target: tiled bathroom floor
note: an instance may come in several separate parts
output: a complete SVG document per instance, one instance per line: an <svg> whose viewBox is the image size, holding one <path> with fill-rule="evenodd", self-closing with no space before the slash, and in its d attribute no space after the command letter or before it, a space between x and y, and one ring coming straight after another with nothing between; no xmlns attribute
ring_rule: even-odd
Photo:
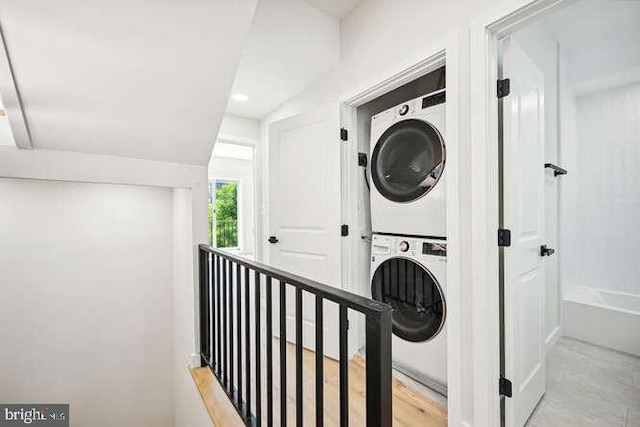
<svg viewBox="0 0 640 427"><path fill-rule="evenodd" d="M610 427L640 427L640 358L616 351L568 338L560 338L548 354L547 361L547 392L527 423L529 427L587 426Z"/></svg>

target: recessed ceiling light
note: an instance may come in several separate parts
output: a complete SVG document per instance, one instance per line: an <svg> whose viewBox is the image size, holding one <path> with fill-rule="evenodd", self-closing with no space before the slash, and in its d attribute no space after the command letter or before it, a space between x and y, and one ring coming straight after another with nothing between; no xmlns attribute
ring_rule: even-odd
<svg viewBox="0 0 640 427"><path fill-rule="evenodd" d="M237 93L232 95L232 99L239 102L245 102L248 100L248 96L244 94L240 93Z"/></svg>

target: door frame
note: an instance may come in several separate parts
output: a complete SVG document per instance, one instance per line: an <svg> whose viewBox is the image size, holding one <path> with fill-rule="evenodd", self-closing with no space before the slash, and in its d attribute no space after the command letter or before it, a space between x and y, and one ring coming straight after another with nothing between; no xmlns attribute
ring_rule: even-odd
<svg viewBox="0 0 640 427"><path fill-rule="evenodd" d="M473 381L473 402L474 424L478 425L497 426L501 424L499 386L500 364L499 277L499 248L497 244L497 231L499 227L498 160L498 100L496 92L496 83L498 79L498 41L543 15L575 0L514 0L505 2L470 21L470 94L471 166L471 187L474 203L472 211L472 276L474 280L472 291L474 306L472 314L473 322Z"/></svg>
<svg viewBox="0 0 640 427"><path fill-rule="evenodd" d="M262 189L260 186L260 180L262 168L261 164L260 141L253 139L220 134L216 139L216 142L220 142L249 147L253 149L253 156L252 160L253 164L254 207L253 224L254 230L253 245L254 259L259 260L262 252L262 247L260 244L260 236L262 236L262 223L258 218L261 211L262 195ZM215 227L213 231L215 234Z"/></svg>
<svg viewBox="0 0 640 427"><path fill-rule="evenodd" d="M350 225L350 234L342 240L342 262L345 266L358 264L362 225L358 219L358 183L362 175L358 161L357 107L385 94L442 66L446 66L447 97L446 110L447 144L447 231L448 235L447 262L447 303L448 419L449 425L463 425L463 386L465 374L462 361L470 356L463 353L463 317L460 273L462 266L461 258L460 181L460 131L461 127L460 112L461 108L460 93L461 79L460 70L461 56L468 34L460 30L456 30L428 44L415 55L379 74L368 82L340 97L340 124L349 131L348 143L342 144L341 167L341 207L343 224ZM344 284L369 283L369 276L360 269L344 269L342 280ZM353 323L358 338L364 336L364 331L358 321ZM353 285L345 287L353 292Z"/></svg>

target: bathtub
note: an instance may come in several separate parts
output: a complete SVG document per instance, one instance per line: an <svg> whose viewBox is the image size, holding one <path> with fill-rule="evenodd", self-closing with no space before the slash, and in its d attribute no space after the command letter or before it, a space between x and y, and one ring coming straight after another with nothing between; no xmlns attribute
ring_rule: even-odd
<svg viewBox="0 0 640 427"><path fill-rule="evenodd" d="M574 287L568 291L563 301L563 318L564 334L570 337L635 355L640 357L640 295L629 294L585 287Z"/></svg>

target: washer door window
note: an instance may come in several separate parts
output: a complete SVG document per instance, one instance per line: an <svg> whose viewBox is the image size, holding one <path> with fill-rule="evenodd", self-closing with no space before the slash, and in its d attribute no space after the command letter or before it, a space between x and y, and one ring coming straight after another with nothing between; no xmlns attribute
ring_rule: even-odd
<svg viewBox="0 0 640 427"><path fill-rule="evenodd" d="M405 340L415 342L427 341L435 337L440 331L444 325L446 309L444 296L439 285L430 272L414 261L404 258L390 258L381 264L377 269L372 280L372 295L374 299L391 305L393 309L392 321L393 333Z"/></svg>
<svg viewBox="0 0 640 427"><path fill-rule="evenodd" d="M437 130L430 124L421 120L407 119L396 123L384 132L376 144L371 161L371 167L372 181L380 193L387 199L397 202L409 202L417 199L428 193L437 183L443 172L445 160L445 146L441 136Z"/></svg>

